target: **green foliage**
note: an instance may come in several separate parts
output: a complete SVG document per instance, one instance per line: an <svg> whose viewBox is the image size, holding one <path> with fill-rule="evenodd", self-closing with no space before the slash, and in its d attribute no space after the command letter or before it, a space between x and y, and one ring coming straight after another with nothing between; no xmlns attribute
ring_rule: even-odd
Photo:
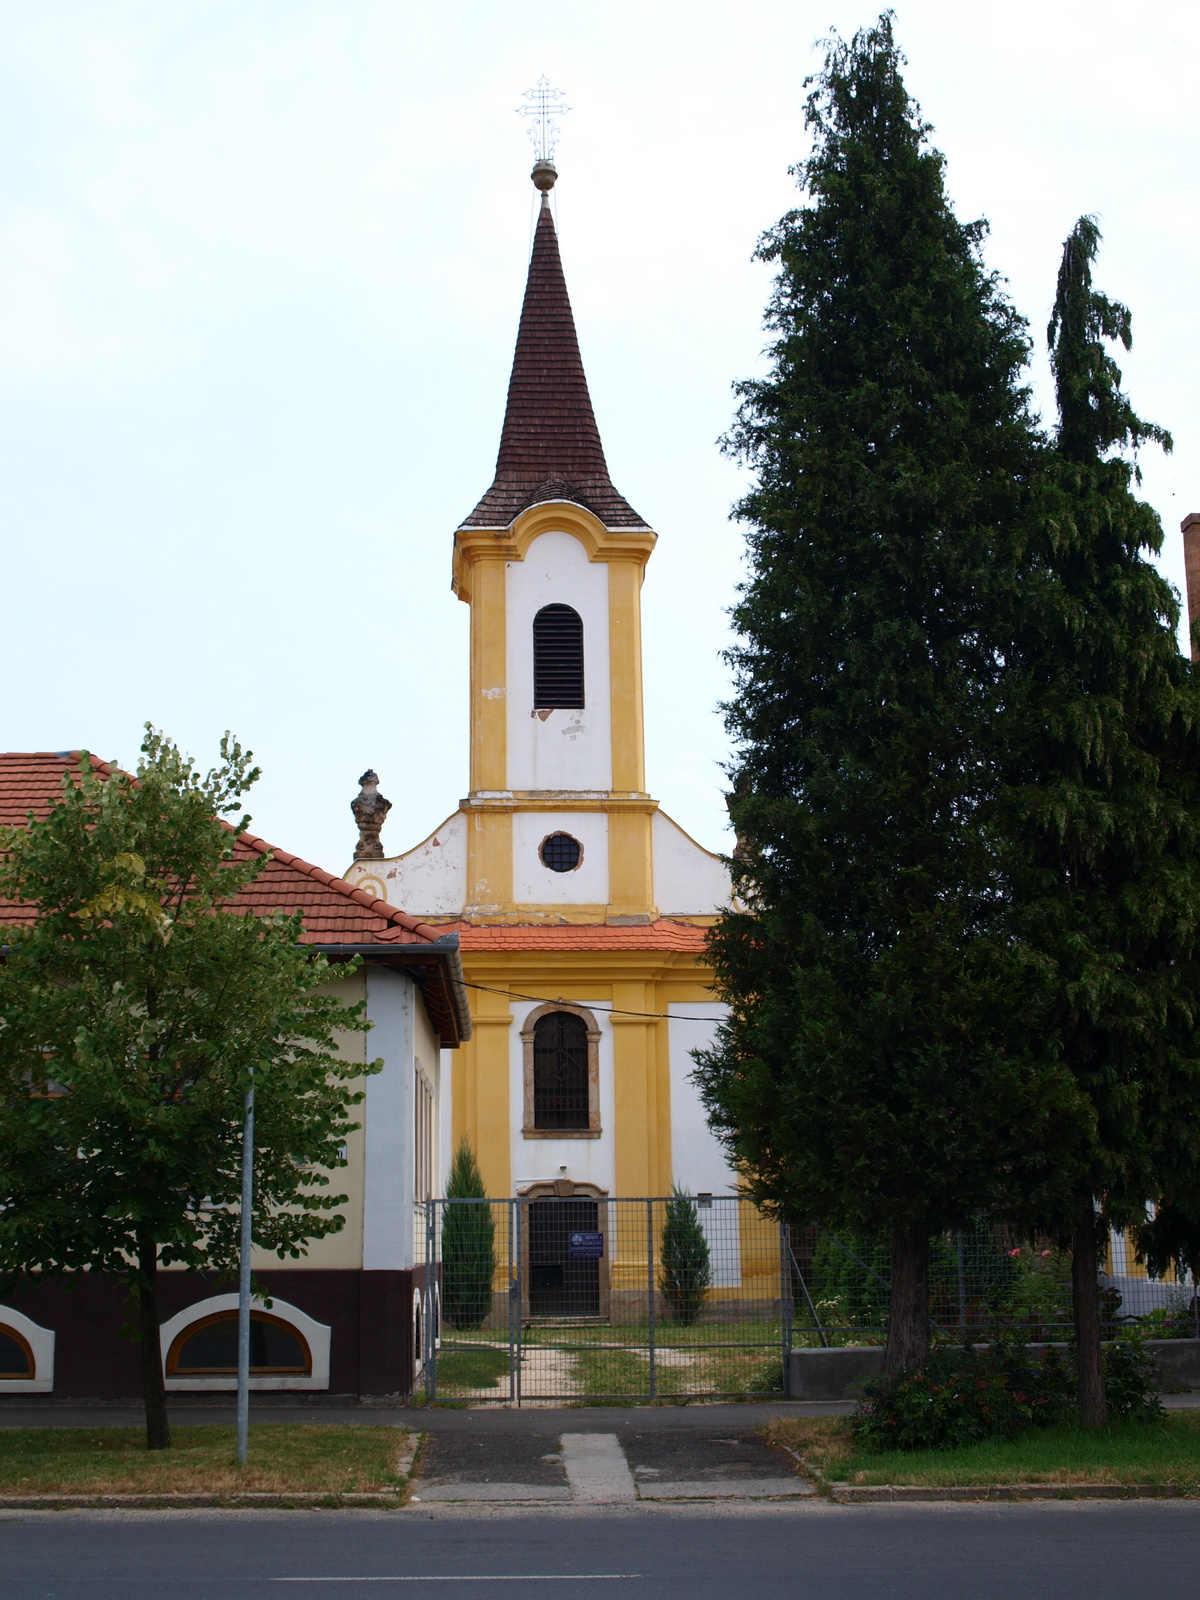
<svg viewBox="0 0 1200 1600"><path fill-rule="evenodd" d="M480 1326L492 1311L492 1287L496 1264L493 1220L480 1170L472 1147L464 1135L454 1155L446 1191L447 1199L473 1203L444 1205L441 1246L442 1276L442 1314L449 1326L462 1331Z"/></svg>
<svg viewBox="0 0 1200 1600"><path fill-rule="evenodd" d="M809 1286L820 1321L832 1327L858 1327L880 1329L886 1326L890 1301L890 1252L887 1240L869 1238L856 1234L833 1236L823 1231L818 1237L813 1256Z"/></svg>
<svg viewBox="0 0 1200 1600"><path fill-rule="evenodd" d="M1035 1224L1067 1237L1073 1212L1086 1216L1089 1197L1099 1199L1098 1238L1105 1223L1138 1227L1148 1261L1161 1271L1174 1257L1200 1260L1200 1035L1197 1031L1197 965L1200 958L1200 696L1192 664L1178 653L1176 597L1152 562L1163 537L1156 513L1134 495L1136 449L1147 440L1171 448L1168 434L1134 415L1105 341L1131 342L1130 312L1093 289L1092 268L1101 237L1093 218L1083 217L1065 243L1049 334L1059 413L1054 452L1043 471L1030 540L1036 570L1016 619L1011 657L1016 689L1009 714L1005 828L1015 841L1011 894L1013 935L1040 961L1046 1000L1044 1052L1069 1070L1084 1115L1062 1122L1025 1190ZM1163 1200L1158 1220L1146 1226L1145 1201ZM1075 1248L1090 1253L1095 1243L1081 1232Z"/></svg>
<svg viewBox="0 0 1200 1600"><path fill-rule="evenodd" d="M905 1374L893 1384L881 1376L864 1383L864 1398L850 1424L857 1444L864 1449L927 1450L960 1447L980 1440L1009 1437L1032 1427L1048 1427L1069 1420L1075 1404L1076 1380L1070 1364L1053 1348L1035 1356L1021 1337L1002 1337L988 1347L945 1347L933 1351L924 1372ZM1118 1421L1159 1421L1166 1415L1157 1396L1159 1376L1157 1363L1136 1333L1125 1336L1104 1349L1104 1373L1110 1417Z"/></svg>
<svg viewBox="0 0 1200 1600"><path fill-rule="evenodd" d="M736 698L725 710L737 748L730 805L740 847L730 863L740 908L724 913L710 944L729 1020L696 1072L711 1117L757 1200L842 1231L937 1233L990 1206L1028 1156L1079 1108L1070 1079L1040 1065L1040 969L1003 925L1006 858L989 824L996 802L1000 729L1010 690L999 640L1021 575L1022 529L1042 451L1020 376L1028 354L1025 327L980 259L983 223L959 223L943 190L943 160L905 89L889 14L848 44L834 38L807 108L815 149L797 173L807 201L766 236L759 255L779 267L767 321L775 335L770 376L741 385L742 405L729 447L756 470L756 485L738 507L746 525L750 573L734 613Z"/></svg>
<svg viewBox="0 0 1200 1600"><path fill-rule="evenodd" d="M1145 1348L1143 1335L1131 1329L1105 1349L1104 1376L1109 1415L1116 1420L1161 1421L1166 1414L1158 1395L1160 1376L1157 1359Z"/></svg>
<svg viewBox="0 0 1200 1600"><path fill-rule="evenodd" d="M301 1256L308 1240L340 1230L343 1195L331 1194L325 1173L345 1165L341 1147L354 1126L346 1109L363 1098L347 1086L364 1071L337 1055L335 1033L367 1029L361 1010L322 991L334 976L325 961L299 945L301 918L226 914L221 905L260 874L267 858L236 852L248 818L224 824L258 774L238 745L223 740L221 765L203 777L169 740L149 729L136 776L100 777L84 756L78 786L65 777L61 797L45 819L3 831L0 893L35 910L36 921L10 931L0 983L0 1266L8 1275L98 1270L143 1286L147 1263L232 1271L237 1263L243 1097L252 1068L257 1090L254 1243L283 1257Z"/></svg>
<svg viewBox="0 0 1200 1600"><path fill-rule="evenodd" d="M666 1212L661 1242L659 1288L669 1315L674 1321L685 1326L694 1323L703 1307L712 1278L709 1246L699 1219L695 1201L689 1193L673 1185L672 1192L666 1203Z"/></svg>
<svg viewBox="0 0 1200 1600"><path fill-rule="evenodd" d="M983 1350L955 1347L933 1351L924 1372L905 1374L894 1384L881 1377L864 1384L865 1397L850 1423L856 1444L865 1449L907 1451L957 1447L987 1438L1010 1437L1028 1427L1048 1426L1067 1420L1071 1412L1073 1387L1066 1365L1054 1350L1035 1358L1022 1342L1002 1340Z"/></svg>

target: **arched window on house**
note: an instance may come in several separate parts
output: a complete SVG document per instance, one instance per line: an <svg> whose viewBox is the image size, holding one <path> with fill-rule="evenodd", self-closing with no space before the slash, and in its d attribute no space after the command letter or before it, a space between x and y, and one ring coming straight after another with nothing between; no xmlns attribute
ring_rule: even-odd
<svg viewBox="0 0 1200 1600"><path fill-rule="evenodd" d="M32 1380L36 1377L34 1356L29 1342L17 1329L0 1322L0 1380Z"/></svg>
<svg viewBox="0 0 1200 1600"><path fill-rule="evenodd" d="M181 1331L172 1342L166 1365L167 1376L180 1378L237 1374L238 1315L235 1309L207 1315ZM280 1317L252 1310L250 1331L250 1370L253 1375L307 1375L312 1373L312 1360L307 1342L298 1329Z"/></svg>
<svg viewBox="0 0 1200 1600"><path fill-rule="evenodd" d="M578 613L567 604L553 603L540 609L533 619L534 710L584 708L583 622Z"/></svg>
<svg viewBox="0 0 1200 1600"><path fill-rule="evenodd" d="M570 1012L556 1010L544 1014L535 1023L533 1045L533 1126L537 1129L587 1129L589 1125L589 1067L587 1027L582 1018Z"/></svg>

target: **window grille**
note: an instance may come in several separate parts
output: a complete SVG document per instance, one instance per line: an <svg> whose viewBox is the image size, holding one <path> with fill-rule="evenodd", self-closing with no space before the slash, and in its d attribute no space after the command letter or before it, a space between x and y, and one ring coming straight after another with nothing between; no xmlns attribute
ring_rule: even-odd
<svg viewBox="0 0 1200 1600"><path fill-rule="evenodd" d="M555 603L542 607L533 620L534 709L584 708L583 624L579 614L569 605Z"/></svg>
<svg viewBox="0 0 1200 1600"><path fill-rule="evenodd" d="M533 1096L534 1126L539 1129L586 1129L589 1124L588 1045L586 1025L580 1017L568 1012L554 1011L539 1018L534 1027Z"/></svg>
<svg viewBox="0 0 1200 1600"><path fill-rule="evenodd" d="M582 848L578 840L563 831L548 836L540 848L540 856L543 863L548 869L559 873L563 873L574 870L579 864L582 853Z"/></svg>

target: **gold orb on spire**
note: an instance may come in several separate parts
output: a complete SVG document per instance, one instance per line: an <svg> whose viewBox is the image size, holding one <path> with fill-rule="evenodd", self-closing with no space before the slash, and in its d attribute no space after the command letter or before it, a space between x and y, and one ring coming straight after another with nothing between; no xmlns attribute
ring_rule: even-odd
<svg viewBox="0 0 1200 1600"><path fill-rule="evenodd" d="M531 180L537 189L544 194L554 187L557 177L557 172L552 162L548 159L543 158L536 161L531 172Z"/></svg>

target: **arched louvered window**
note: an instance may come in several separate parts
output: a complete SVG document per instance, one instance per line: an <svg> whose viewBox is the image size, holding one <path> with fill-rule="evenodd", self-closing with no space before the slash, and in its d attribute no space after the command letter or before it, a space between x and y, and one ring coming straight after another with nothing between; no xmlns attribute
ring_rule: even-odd
<svg viewBox="0 0 1200 1600"><path fill-rule="evenodd" d="M584 708L584 692L583 626L581 616L571 607L560 602L542 607L533 620L534 689L534 709Z"/></svg>
<svg viewBox="0 0 1200 1600"><path fill-rule="evenodd" d="M564 1011L552 1011L538 1018L534 1028L533 1051L533 1126L538 1129L586 1129L589 1125L589 1071L587 1026L579 1016Z"/></svg>

